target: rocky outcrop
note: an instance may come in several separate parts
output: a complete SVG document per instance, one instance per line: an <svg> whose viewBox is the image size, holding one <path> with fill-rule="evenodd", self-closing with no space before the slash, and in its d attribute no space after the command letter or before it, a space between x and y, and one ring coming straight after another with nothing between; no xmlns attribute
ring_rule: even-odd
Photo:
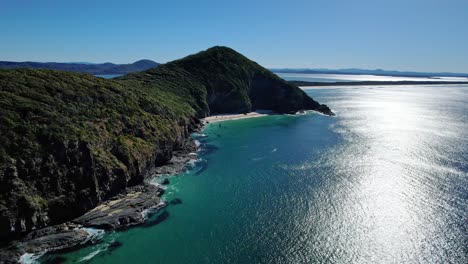
<svg viewBox="0 0 468 264"><path fill-rule="evenodd" d="M31 232L20 240L12 242L6 247L0 250L0 263L16 263L22 255L27 254L42 254L41 253L72 248L89 243L98 242L101 237L95 234L103 234L104 230L115 230L135 225L143 224L147 220L146 211L149 210L155 211L167 205L159 199L164 190L157 186L145 184L129 188L124 192L103 203L81 216L69 222L39 229ZM92 233L89 228L95 228Z"/></svg>
<svg viewBox="0 0 468 264"><path fill-rule="evenodd" d="M186 155L187 151L194 152L193 147L186 151L180 147L187 147L186 139L187 135L183 135L178 141L161 144L155 152L137 159L126 158L125 153L112 149L117 147L108 147L111 152L115 151L115 157L126 166L122 168L107 167L90 150L90 146L82 142L74 141L55 142L42 147L49 150L42 158L26 161L21 160L10 166L0 171L0 178L5 179L3 187L9 188L10 196L4 199L10 207L2 206L0 210L0 238L14 238L16 234L22 234L49 225L59 224L84 214L102 202L114 197L129 187L141 184L145 178L156 173L175 173L181 170L187 161L194 157ZM140 221L129 216L128 222ZM95 226L89 223L85 226ZM121 206L131 205L130 203Z"/></svg>
<svg viewBox="0 0 468 264"><path fill-rule="evenodd" d="M121 194L112 198L101 204L85 214L71 221L84 227L90 227L107 230L113 230L143 223L146 220L145 211L150 209L157 210L167 205L159 199L164 190L152 185L144 185L132 188L124 194Z"/></svg>
<svg viewBox="0 0 468 264"><path fill-rule="evenodd" d="M252 108L257 109L270 109L279 113L291 113L293 114L301 110L314 110L327 115L335 115L327 106L317 102L310 97L303 91L279 78L272 78L267 74L265 75L256 76L251 79L249 88ZM286 101L289 103L284 103Z"/></svg>
<svg viewBox="0 0 468 264"><path fill-rule="evenodd" d="M82 245L92 241L92 238L88 232L78 226L71 223L64 223L59 225L47 227L30 233L20 241L15 241L8 246L0 249L0 263L17 263L24 254L36 254L41 252L58 250L62 249L71 248L81 244Z"/></svg>

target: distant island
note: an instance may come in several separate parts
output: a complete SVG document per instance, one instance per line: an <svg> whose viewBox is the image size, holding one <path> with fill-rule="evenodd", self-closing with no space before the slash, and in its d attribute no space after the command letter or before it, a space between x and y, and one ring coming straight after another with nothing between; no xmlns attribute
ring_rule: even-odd
<svg viewBox="0 0 468 264"><path fill-rule="evenodd" d="M407 77L418 77L433 78L437 79L441 77L453 77L468 78L468 73L462 73L440 72L422 72L400 71L386 70L378 69L374 70L358 69L354 68L346 69L305 69L283 68L271 68L270 70L276 73L290 73L313 74L336 74L359 75L371 75L384 76Z"/></svg>
<svg viewBox="0 0 468 264"><path fill-rule="evenodd" d="M143 71L156 67L160 64L151 60L146 59L127 64L101 63L75 62L24 62L0 61L0 69L13 69L20 68L43 69L58 70L87 73L94 75L123 75L134 72ZM468 73L434 72L421 72L401 71L381 70L383 69L370 70L353 68L347 69L314 69L292 68L270 68L270 70L275 73L288 73L311 74L333 74L356 75L370 75L383 76L406 77L418 77L431 78L437 80L445 77L454 78L467 78L468 82Z"/></svg>
<svg viewBox="0 0 468 264"><path fill-rule="evenodd" d="M48 62L44 63L38 62L22 62L0 61L0 69L14 69L19 68L42 69L58 70L76 72L86 73L96 75L119 74L127 74L133 72L148 70L148 69L153 68L160 64L150 60L140 60L134 63L126 64L100 63L101 64L83 63L68 63Z"/></svg>
<svg viewBox="0 0 468 264"><path fill-rule="evenodd" d="M295 113L302 110L314 110L327 115L335 115L328 107L315 101L302 90L230 48L224 47L214 47L205 51L140 72L133 73L113 79L105 79L81 73L40 69L0 69L0 180L0 240L4 245L13 240L7 248L0 251L0 259L17 259L22 254L71 247L89 240L89 233L78 227L92 227L112 230L142 223L145 219L143 210L166 206L158 197L164 192L162 188L144 183L147 179L157 174L168 174L180 171L196 149L191 133L200 129L202 118L219 113L248 113L262 108L278 113Z"/></svg>

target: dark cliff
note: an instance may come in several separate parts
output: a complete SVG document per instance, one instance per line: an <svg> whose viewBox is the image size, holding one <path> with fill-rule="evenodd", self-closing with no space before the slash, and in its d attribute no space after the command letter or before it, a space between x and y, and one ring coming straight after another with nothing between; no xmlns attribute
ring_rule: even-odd
<svg viewBox="0 0 468 264"><path fill-rule="evenodd" d="M148 173L155 167L167 163L174 151L183 148L189 135L199 124L198 119L211 113L246 112L256 109L271 109L283 114L307 109L333 114L327 107L316 102L302 91L231 49L222 47L216 47L203 52L143 72L131 74L114 80L106 80L85 74L47 70L20 69L12 70L0 70L0 240L5 241L36 228L64 222L79 216L128 187L140 184Z"/></svg>
<svg viewBox="0 0 468 264"><path fill-rule="evenodd" d="M100 202L116 194L127 187L141 183L145 174L155 166L162 165L170 159L173 151L181 147L197 122L195 111L179 95L162 93L148 86L112 81L83 74L42 70L0 70L0 240L43 226L59 223L76 217L93 208Z"/></svg>

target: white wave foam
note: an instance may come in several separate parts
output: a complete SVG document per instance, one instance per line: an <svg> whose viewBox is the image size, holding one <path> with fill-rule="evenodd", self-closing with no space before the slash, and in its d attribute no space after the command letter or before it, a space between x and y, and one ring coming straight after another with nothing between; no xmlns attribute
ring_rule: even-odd
<svg viewBox="0 0 468 264"><path fill-rule="evenodd" d="M148 209L144 209L141 213L142 218L146 220L148 218L148 214L151 212L149 208Z"/></svg>
<svg viewBox="0 0 468 264"><path fill-rule="evenodd" d="M199 148L201 144L200 141L196 140L194 140L196 147Z"/></svg>
<svg viewBox="0 0 468 264"><path fill-rule="evenodd" d="M40 263L39 259L50 250L55 250L63 248L61 247L57 247L52 249L47 249L39 253L34 254L30 253L26 253L21 256L20 255L19 263L24 264L33 264ZM94 242L99 240L103 238L105 231L101 229L91 228L77 228L83 230L88 233L88 234L87 238L80 244L84 244L90 241Z"/></svg>
<svg viewBox="0 0 468 264"><path fill-rule="evenodd" d="M43 252L38 254L26 253L24 253L21 257L20 255L19 263L24 264L33 264L40 263L38 259L46 253L45 251Z"/></svg>
<svg viewBox="0 0 468 264"><path fill-rule="evenodd" d="M92 242L94 242L102 239L105 233L105 230L101 229L92 228L88 228L82 227L84 228L80 228L89 234L88 235L87 239L81 244L84 244L91 241Z"/></svg>
<svg viewBox="0 0 468 264"><path fill-rule="evenodd" d="M158 177L156 177L152 178L149 182L149 184L159 187L160 187L160 185L158 181Z"/></svg>
<svg viewBox="0 0 468 264"><path fill-rule="evenodd" d="M197 163L201 162L204 160L201 158L197 158L199 159L193 159L187 162L187 166L188 165L193 168L194 167L195 167Z"/></svg>
<svg viewBox="0 0 468 264"><path fill-rule="evenodd" d="M79 259L78 258L78 262L88 261L90 260L98 254L106 250L102 248L100 248L96 250L83 257Z"/></svg>
<svg viewBox="0 0 468 264"><path fill-rule="evenodd" d="M256 157L251 159L251 160L257 162L255 161L260 161L264 159L265 159L264 155L263 157Z"/></svg>
<svg viewBox="0 0 468 264"><path fill-rule="evenodd" d="M179 192L179 190L176 186L172 185L171 187L170 185L170 189L169 187L167 193L169 195Z"/></svg>
<svg viewBox="0 0 468 264"><path fill-rule="evenodd" d="M161 200L156 206L145 209L141 212L142 217L146 220L147 219L149 214L153 212L158 210L166 205L167 202L163 200Z"/></svg>

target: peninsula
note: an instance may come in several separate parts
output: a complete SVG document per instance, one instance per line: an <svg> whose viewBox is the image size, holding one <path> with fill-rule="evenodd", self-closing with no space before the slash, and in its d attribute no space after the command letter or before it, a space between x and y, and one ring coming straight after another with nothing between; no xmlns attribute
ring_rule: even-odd
<svg viewBox="0 0 468 264"><path fill-rule="evenodd" d="M17 257L25 253L36 253L42 250L69 247L86 242L89 235L79 227L96 227L106 229L114 229L142 223L145 219L143 210L164 206L159 199L163 189L145 184L145 180L160 174L175 172L181 169L195 147L189 135L201 127L201 119L212 115L232 113L243 114L262 109L280 114L308 110L313 110L328 115L335 115L328 107L315 101L303 91L230 48L224 47L214 47L205 51L141 72L133 73L114 79L104 79L81 73L38 69L18 69L0 70L0 240L7 248L0 252L0 258Z"/></svg>

